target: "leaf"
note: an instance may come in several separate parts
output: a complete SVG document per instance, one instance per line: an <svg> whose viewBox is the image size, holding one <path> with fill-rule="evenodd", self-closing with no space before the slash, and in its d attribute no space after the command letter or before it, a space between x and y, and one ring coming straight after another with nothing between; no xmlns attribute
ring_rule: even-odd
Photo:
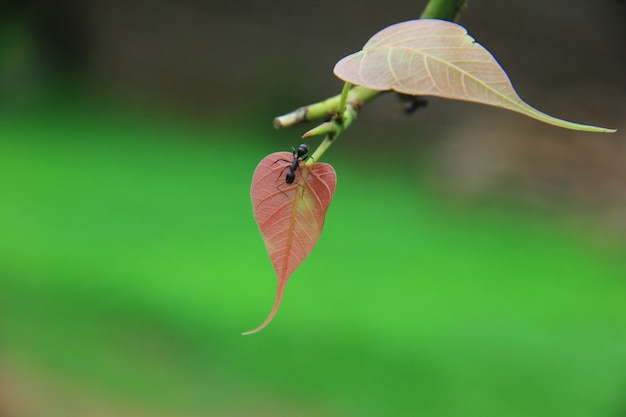
<svg viewBox="0 0 626 417"><path fill-rule="evenodd" d="M518 112L546 123L569 129L597 132L614 132L614 129L579 124L552 117L528 105L516 93L507 75L489 51L475 41L462 26L446 21L434 19L418 19L389 26L373 36L360 51L341 59L334 68L335 75L344 81L376 90L389 90L412 95L427 95L486 104Z"/></svg>
<svg viewBox="0 0 626 417"><path fill-rule="evenodd" d="M290 163L293 159L293 154L286 152L278 152L266 156L258 165L252 178L251 193L254 215L265 243L268 254L277 274L278 286L274 305L267 319L255 329L242 334L246 335L258 332L271 322L279 307L285 286L289 277L312 251L321 234L326 214L336 187L336 173L331 165L324 163L315 163L309 164L302 162L296 172L295 182L286 185L285 178Z"/></svg>

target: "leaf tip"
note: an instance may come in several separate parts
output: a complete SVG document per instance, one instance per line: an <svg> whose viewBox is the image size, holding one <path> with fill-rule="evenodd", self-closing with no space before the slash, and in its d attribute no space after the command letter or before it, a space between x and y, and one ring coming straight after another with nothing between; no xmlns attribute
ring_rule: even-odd
<svg viewBox="0 0 626 417"><path fill-rule="evenodd" d="M254 329L249 331L243 332L241 336L245 336L257 333L264 329L267 325L271 322L279 308L283 293L284 289L284 284L279 283L274 304L274 305L270 313L266 319L261 325Z"/></svg>
<svg viewBox="0 0 626 417"><path fill-rule="evenodd" d="M596 126L587 125L571 124L574 126L561 126L564 127L569 128L575 130L591 132L596 133L613 133L617 132L617 129L613 128L609 128Z"/></svg>
<svg viewBox="0 0 626 417"><path fill-rule="evenodd" d="M250 331L248 331L241 333L242 336L246 336L249 335L254 334L260 331L264 327L261 327Z"/></svg>

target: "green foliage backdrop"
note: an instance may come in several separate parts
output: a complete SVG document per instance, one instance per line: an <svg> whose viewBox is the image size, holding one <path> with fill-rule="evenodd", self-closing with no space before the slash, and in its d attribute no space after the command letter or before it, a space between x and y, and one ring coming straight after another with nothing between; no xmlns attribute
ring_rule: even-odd
<svg viewBox="0 0 626 417"><path fill-rule="evenodd" d="M373 165L337 154L338 187L320 244L289 282L281 311L265 332L248 338L239 335L265 317L274 294L275 277L251 214L248 183L257 161L269 152L270 139L243 126L235 130L224 121L194 128L179 121L157 121L83 99L62 98L28 112L11 111L0 116L0 345L5 389L35 398L27 401L17 395L3 401L33 412L19 415L92 415L96 410L113 409L116 415L145 415L278 416L619 416L626 408L626 259L623 246L587 238L559 217L503 203L461 206L446 202L418 182L411 169L389 160Z"/></svg>

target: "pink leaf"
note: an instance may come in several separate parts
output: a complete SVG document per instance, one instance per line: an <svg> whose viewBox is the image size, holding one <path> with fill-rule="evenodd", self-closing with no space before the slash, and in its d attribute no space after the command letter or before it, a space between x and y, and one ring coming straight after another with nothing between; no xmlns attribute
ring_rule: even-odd
<svg viewBox="0 0 626 417"><path fill-rule="evenodd" d="M462 26L451 22L434 19L418 19L392 25L375 34L364 46L362 50L339 60L334 69L335 75L344 81L376 90L391 90L411 95L427 95L486 104L517 112L544 122L564 128L594 132L612 132L616 130L570 122L547 115L526 103L518 96L507 75L489 51L473 39Z"/></svg>
<svg viewBox="0 0 626 417"><path fill-rule="evenodd" d="M309 163L301 162L296 172L295 181L291 184L285 183L285 177L289 170L289 166L294 157L290 152L278 152L269 155L261 161L254 172L251 188L251 195L254 215L265 243L268 254L277 274L278 286L274 305L267 319L258 328L244 333L244 335L258 332L271 322L278 309L287 280L310 253L321 235L326 213L332 199L336 185L336 173L331 165L324 163Z"/></svg>

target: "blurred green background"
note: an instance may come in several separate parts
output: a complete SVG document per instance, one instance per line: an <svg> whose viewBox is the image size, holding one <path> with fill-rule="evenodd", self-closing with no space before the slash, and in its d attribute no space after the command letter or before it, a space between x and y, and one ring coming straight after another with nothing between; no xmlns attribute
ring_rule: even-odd
<svg viewBox="0 0 626 417"><path fill-rule="evenodd" d="M308 126L275 132L271 117L337 93L342 86L329 71L338 58L357 49L376 29L417 16L425 2L376 5L321 3L213 4L191 1L4 2L0 20L0 415L10 417L51 416L521 416L626 417L626 176L624 136L624 2L527 2L515 5L492 1L472 1L461 22L500 59L525 99L555 116L623 129L613 136L568 132L492 108L435 100L411 117L403 115L391 94L368 105L355 125L325 156L338 172L338 187L318 246L291 279L275 322L259 334L242 338L239 333L261 324L273 302L276 280L251 213L248 188L254 167L266 154L296 146Z"/></svg>

